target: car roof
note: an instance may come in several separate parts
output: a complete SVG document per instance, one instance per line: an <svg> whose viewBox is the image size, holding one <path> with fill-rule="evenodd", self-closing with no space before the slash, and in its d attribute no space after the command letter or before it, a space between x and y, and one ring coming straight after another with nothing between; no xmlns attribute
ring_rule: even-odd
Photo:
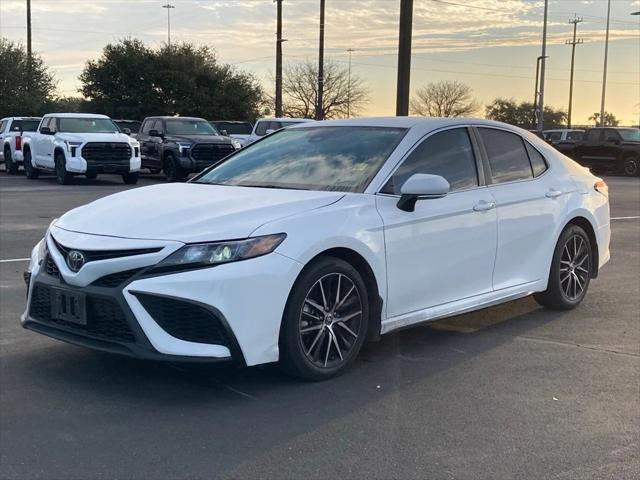
<svg viewBox="0 0 640 480"><path fill-rule="evenodd" d="M43 116L43 118L55 117L60 118L100 118L109 119L109 117L105 115L100 114L80 113L50 113Z"/></svg>
<svg viewBox="0 0 640 480"><path fill-rule="evenodd" d="M248 121L228 120L213 120L209 122L212 123L223 123L242 124L249 124L252 123Z"/></svg>
<svg viewBox="0 0 640 480"><path fill-rule="evenodd" d="M6 118L1 118L0 121L17 120L41 120L41 117L4 117Z"/></svg>
<svg viewBox="0 0 640 480"><path fill-rule="evenodd" d="M276 121L285 123L288 122L314 122L314 120L312 119L300 118L276 117L272 117L274 118L261 118L256 121Z"/></svg>
<svg viewBox="0 0 640 480"><path fill-rule="evenodd" d="M501 122L483 119L462 117L454 118L428 117L359 117L357 118L334 120L326 120L312 123L304 126L304 128L316 128L326 126L347 126L380 127L411 128L418 127L428 131L450 126L463 125L490 126L509 129L516 131L526 131L517 127ZM293 128L300 128L303 126L294 126Z"/></svg>
<svg viewBox="0 0 640 480"><path fill-rule="evenodd" d="M203 118L199 117L193 117L173 116L155 116L151 117L144 118L146 119L144 120L150 120L154 119L156 120L160 119L165 120L186 120L190 121L194 120L203 121L207 121Z"/></svg>

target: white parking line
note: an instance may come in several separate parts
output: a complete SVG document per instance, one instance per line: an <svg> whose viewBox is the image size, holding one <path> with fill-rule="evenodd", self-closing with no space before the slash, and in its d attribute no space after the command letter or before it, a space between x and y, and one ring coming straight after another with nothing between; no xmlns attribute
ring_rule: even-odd
<svg viewBox="0 0 640 480"><path fill-rule="evenodd" d="M623 220L636 219L640 219L640 216L626 216L624 217L611 217L610 220Z"/></svg>
<svg viewBox="0 0 640 480"><path fill-rule="evenodd" d="M29 258L18 258L16 259L6 259L0 260L0 263L5 263L22 262L28 261L31 259Z"/></svg>

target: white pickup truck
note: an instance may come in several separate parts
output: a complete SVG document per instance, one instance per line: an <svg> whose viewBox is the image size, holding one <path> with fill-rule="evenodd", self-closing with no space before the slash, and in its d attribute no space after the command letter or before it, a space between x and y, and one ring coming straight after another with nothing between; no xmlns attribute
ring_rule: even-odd
<svg viewBox="0 0 640 480"><path fill-rule="evenodd" d="M7 117L0 120L0 161L5 163L5 168L7 173L12 175L17 173L20 165L23 163L22 136L24 132L34 132L36 131L41 119L37 117Z"/></svg>
<svg viewBox="0 0 640 480"><path fill-rule="evenodd" d="M23 135L22 143L25 173L29 179L36 179L42 171L54 171L59 184L70 184L74 175L83 175L93 180L100 173L121 174L125 184L136 184L141 165L140 148L138 141L121 132L110 118L103 115L67 113L65 114L48 114L43 117L36 133Z"/></svg>

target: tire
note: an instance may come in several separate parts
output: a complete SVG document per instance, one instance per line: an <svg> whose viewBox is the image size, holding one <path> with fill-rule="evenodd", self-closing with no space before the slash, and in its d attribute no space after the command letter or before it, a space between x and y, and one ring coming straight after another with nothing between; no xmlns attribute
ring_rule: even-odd
<svg viewBox="0 0 640 480"><path fill-rule="evenodd" d="M622 173L626 176L634 177L640 175L640 157L633 155L628 155L623 158L622 165Z"/></svg>
<svg viewBox="0 0 640 480"><path fill-rule="evenodd" d="M18 166L17 164L13 162L12 153L9 147L5 147L4 154L6 173L10 175L14 175L18 173Z"/></svg>
<svg viewBox="0 0 640 480"><path fill-rule="evenodd" d="M549 278L547 291L534 294L535 300L544 307L557 310L571 310L581 303L585 296L591 279L594 262L593 255L593 247L586 232L579 226L570 223L563 231L555 248Z"/></svg>
<svg viewBox="0 0 640 480"><path fill-rule="evenodd" d="M24 150L24 164L25 174L28 179L35 179L39 178L40 170L32 165L31 154L30 150Z"/></svg>
<svg viewBox="0 0 640 480"><path fill-rule="evenodd" d="M123 182L127 185L133 185L137 184L139 176L138 172L131 172L122 175Z"/></svg>
<svg viewBox="0 0 640 480"><path fill-rule="evenodd" d="M85 178L89 179L90 180L95 180L98 176L99 175L95 172L89 172L85 174Z"/></svg>
<svg viewBox="0 0 640 480"><path fill-rule="evenodd" d="M167 182L177 182L182 181L188 176L188 172L185 171L178 163L174 155L170 152L166 154L164 162L164 171Z"/></svg>
<svg viewBox="0 0 640 480"><path fill-rule="evenodd" d="M66 169L66 160L63 154L58 151L55 155L55 166L56 180L58 184L63 185L69 185L73 179L73 175L69 173Z"/></svg>
<svg viewBox="0 0 640 480"><path fill-rule="evenodd" d="M352 265L340 259L332 257L322 257L306 267L295 283L289 296L284 313L279 342L281 367L289 375L306 380L318 381L327 379L344 372L355 359L361 349L366 337L369 323L369 295L362 277Z"/></svg>

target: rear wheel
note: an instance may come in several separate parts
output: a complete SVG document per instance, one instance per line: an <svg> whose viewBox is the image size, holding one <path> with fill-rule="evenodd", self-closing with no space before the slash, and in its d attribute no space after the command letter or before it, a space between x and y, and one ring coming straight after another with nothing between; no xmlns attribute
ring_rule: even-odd
<svg viewBox="0 0 640 480"><path fill-rule="evenodd" d="M331 257L324 257L307 267L295 284L289 297L285 311L280 338L281 365L286 372L296 377L311 380L323 380L343 372L355 359L361 349L367 334L369 315L368 293L363 279L355 268L343 260Z"/></svg>
<svg viewBox="0 0 640 480"><path fill-rule="evenodd" d="M56 179L58 184L62 185L66 185L70 184L74 176L66 170L66 159L62 153L59 152L55 154L55 163Z"/></svg>
<svg viewBox="0 0 640 480"><path fill-rule="evenodd" d="M629 176L636 176L640 175L640 158L634 155L628 155L623 158L622 168L624 175Z"/></svg>
<svg viewBox="0 0 640 480"><path fill-rule="evenodd" d="M26 177L29 179L38 179L40 172L40 170L34 167L32 163L31 155L30 150L24 150L24 166Z"/></svg>
<svg viewBox="0 0 640 480"><path fill-rule="evenodd" d="M137 184L139 176L138 172L131 172L122 175L123 181L125 184L130 185Z"/></svg>
<svg viewBox="0 0 640 480"><path fill-rule="evenodd" d="M18 165L14 162L13 161L11 149L7 146L4 151L5 166L7 174L13 175L17 173L18 171Z"/></svg>
<svg viewBox="0 0 640 480"><path fill-rule="evenodd" d="M537 302L548 308L562 310L574 309L585 297L590 281L593 265L593 248L586 232L580 227L576 225L569 225L562 233L555 250L551 267L547 290L533 295Z"/></svg>
<svg viewBox="0 0 640 480"><path fill-rule="evenodd" d="M188 172L185 171L178 163L175 157L172 153L167 153L165 158L164 165L164 171L167 182L175 182L182 181L188 176Z"/></svg>

